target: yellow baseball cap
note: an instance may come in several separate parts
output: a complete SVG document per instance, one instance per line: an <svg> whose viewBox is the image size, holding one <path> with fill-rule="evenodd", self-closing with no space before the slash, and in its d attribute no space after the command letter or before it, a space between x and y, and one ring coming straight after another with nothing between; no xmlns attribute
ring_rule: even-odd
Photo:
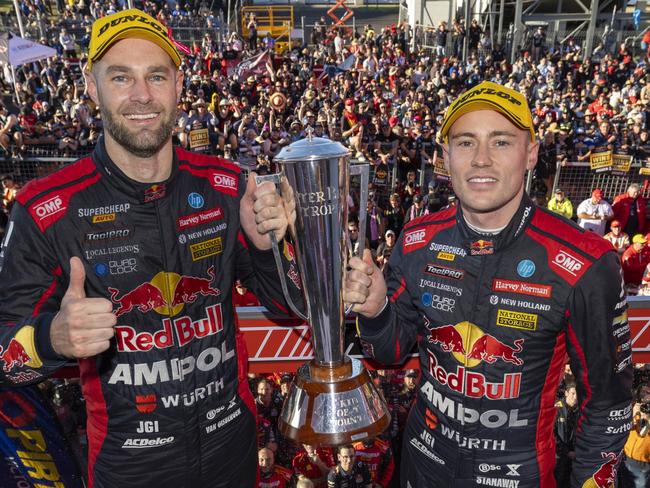
<svg viewBox="0 0 650 488"><path fill-rule="evenodd" d="M535 142L536 136L531 113L524 95L514 90L492 82L484 81L461 95L447 108L440 130L440 138L447 143L447 135L451 127L460 116L475 110L495 110L504 116L520 129L529 131L532 142Z"/></svg>
<svg viewBox="0 0 650 488"><path fill-rule="evenodd" d="M161 23L139 9L130 9L97 19L93 24L88 56L88 69L92 68L93 63L99 60L115 42L128 38L136 38L148 40L158 45L169 55L177 68L181 63L181 57L173 41L168 34L167 28Z"/></svg>
<svg viewBox="0 0 650 488"><path fill-rule="evenodd" d="M637 234L633 236L633 243L639 243L643 244L647 243L647 241L644 235L640 234Z"/></svg>

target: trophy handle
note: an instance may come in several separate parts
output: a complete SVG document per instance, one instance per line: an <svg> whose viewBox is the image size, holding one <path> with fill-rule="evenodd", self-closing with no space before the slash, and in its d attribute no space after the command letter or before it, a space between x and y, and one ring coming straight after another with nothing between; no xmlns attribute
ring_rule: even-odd
<svg viewBox="0 0 650 488"><path fill-rule="evenodd" d="M270 232L270 236L273 254L281 285L282 291L286 301L293 313L305 321L309 320L308 316L301 313L293 302L288 291L284 270L277 240L274 232ZM281 179L281 173L269 174L271 175L256 176L256 185L269 181L275 184L276 188L279 192L279 187Z"/></svg>
<svg viewBox="0 0 650 488"><path fill-rule="evenodd" d="M350 176L361 175L359 202L359 213L358 236L359 247L358 248L358 256L362 259L365 248L366 232L367 206L369 191L369 172L370 166L368 163L356 164L350 166ZM346 238L348 249L352 249L350 238L346 227ZM351 312L352 306L351 304L346 307L345 314L347 315Z"/></svg>

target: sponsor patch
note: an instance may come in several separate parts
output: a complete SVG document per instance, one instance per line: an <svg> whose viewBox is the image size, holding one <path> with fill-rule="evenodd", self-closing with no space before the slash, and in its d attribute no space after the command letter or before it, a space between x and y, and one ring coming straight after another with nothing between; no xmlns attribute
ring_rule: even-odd
<svg viewBox="0 0 650 488"><path fill-rule="evenodd" d="M164 197L166 193L166 185L162 184L155 184L144 190L143 197L144 203L146 203L154 201Z"/></svg>
<svg viewBox="0 0 650 488"><path fill-rule="evenodd" d="M454 261L455 257L455 255L451 253L443 252L442 251L437 253L437 258L441 260L452 261Z"/></svg>
<svg viewBox="0 0 650 488"><path fill-rule="evenodd" d="M212 256L217 255L223 252L223 246L221 237L217 237L204 241L190 245L190 251L192 256L192 260L196 261Z"/></svg>
<svg viewBox="0 0 650 488"><path fill-rule="evenodd" d="M153 439L141 438L132 438L126 439L121 448L150 448L159 447L170 444L174 442L175 438L173 435L169 437L158 437Z"/></svg>
<svg viewBox="0 0 650 488"><path fill-rule="evenodd" d="M504 292L520 294L543 298L551 298L552 294L552 286L518 281L508 280L497 278L493 280L492 290L496 292Z"/></svg>
<svg viewBox="0 0 650 488"><path fill-rule="evenodd" d="M454 246L449 246L449 245L432 242L429 248L430 251L449 253L454 254L452 255L464 257L467 255L467 251L463 248Z"/></svg>
<svg viewBox="0 0 650 488"><path fill-rule="evenodd" d="M126 227L124 228L117 228L104 231L100 232L93 232L85 234L85 243L101 243L109 241L116 240L126 239L134 237L134 228L130 227Z"/></svg>
<svg viewBox="0 0 650 488"><path fill-rule="evenodd" d="M430 239L428 229L420 227L415 229L410 230L404 233L403 241L403 245L404 253L406 254L410 252L418 250L422 248L427 244Z"/></svg>
<svg viewBox="0 0 650 488"><path fill-rule="evenodd" d="M191 207L195 209L199 209L203 207L204 203L204 199L202 195L199 193L193 192L188 195L188 200L187 198L188 203Z"/></svg>
<svg viewBox="0 0 650 488"><path fill-rule="evenodd" d="M463 279L464 271L435 264L429 263L425 267L425 273L436 276L458 280Z"/></svg>
<svg viewBox="0 0 650 488"><path fill-rule="evenodd" d="M60 195L55 196L37 204L32 207L34 213L39 220L43 220L67 209L67 207Z"/></svg>
<svg viewBox="0 0 650 488"><path fill-rule="evenodd" d="M157 407L156 398L156 394L150 394L148 395L136 395L135 399L136 403L136 408L138 412L143 413L153 413Z"/></svg>
<svg viewBox="0 0 650 488"><path fill-rule="evenodd" d="M177 218L177 227L182 230L199 225L223 218L223 211L221 207L214 207L214 208Z"/></svg>
<svg viewBox="0 0 650 488"><path fill-rule="evenodd" d="M493 254L494 250L494 244L492 240L478 239L480 240L475 241L470 244L470 255L474 256L487 255Z"/></svg>
<svg viewBox="0 0 650 488"><path fill-rule="evenodd" d="M214 189L223 193L233 196L237 196L237 186L238 182L236 177L230 174L215 171L210 179L212 185Z"/></svg>
<svg viewBox="0 0 650 488"><path fill-rule="evenodd" d="M521 277L526 278L530 277L535 273L536 267L533 261L528 259L524 259L519 262L517 266L517 272Z"/></svg>
<svg viewBox="0 0 650 488"><path fill-rule="evenodd" d="M498 309L496 321L496 325L526 330L536 330L538 315L527 313L503 309Z"/></svg>
<svg viewBox="0 0 650 488"><path fill-rule="evenodd" d="M574 277L577 277L584 265L584 261L576 257L568 252L564 250L560 249L554 257L550 263L558 267L562 270L567 272Z"/></svg>
<svg viewBox="0 0 650 488"><path fill-rule="evenodd" d="M116 220L116 214L114 213L108 213L110 214L106 214L96 215L92 217L92 223L94 224L107 222L111 222Z"/></svg>

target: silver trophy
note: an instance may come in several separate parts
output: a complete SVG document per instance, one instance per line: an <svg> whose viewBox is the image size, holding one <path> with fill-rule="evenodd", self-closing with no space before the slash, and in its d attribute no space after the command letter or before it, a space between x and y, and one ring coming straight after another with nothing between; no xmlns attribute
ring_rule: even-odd
<svg viewBox="0 0 650 488"><path fill-rule="evenodd" d="M309 323L315 359L300 367L282 410L279 421L279 430L286 436L298 442L316 445L338 445L375 437L390 424L390 415L383 399L360 361L344 354L345 310L342 293L350 241L347 233L349 180L351 175L361 175L358 255L362 255L365 239L369 164L349 166L349 150L340 143L309 136L282 149L275 159L280 167L280 174L271 175L277 184L283 174L294 191L297 215L295 225L290 228L303 287L306 315L302 314L292 302L287 291L286 279L280 262L280 251L272 234L273 250L285 298L295 313ZM258 181L268 180L269 176L259 177Z"/></svg>

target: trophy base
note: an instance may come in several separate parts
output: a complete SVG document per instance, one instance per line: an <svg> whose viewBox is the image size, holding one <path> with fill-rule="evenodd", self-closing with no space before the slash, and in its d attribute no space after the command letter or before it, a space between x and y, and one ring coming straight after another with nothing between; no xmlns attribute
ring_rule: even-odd
<svg viewBox="0 0 650 488"><path fill-rule="evenodd" d="M348 357L342 365L330 366L318 364L314 361L301 366L285 402L278 422L279 430L284 436L297 442L317 446L334 446L356 442L379 435L390 424L390 414L383 398L377 390L368 373L359 360Z"/></svg>

